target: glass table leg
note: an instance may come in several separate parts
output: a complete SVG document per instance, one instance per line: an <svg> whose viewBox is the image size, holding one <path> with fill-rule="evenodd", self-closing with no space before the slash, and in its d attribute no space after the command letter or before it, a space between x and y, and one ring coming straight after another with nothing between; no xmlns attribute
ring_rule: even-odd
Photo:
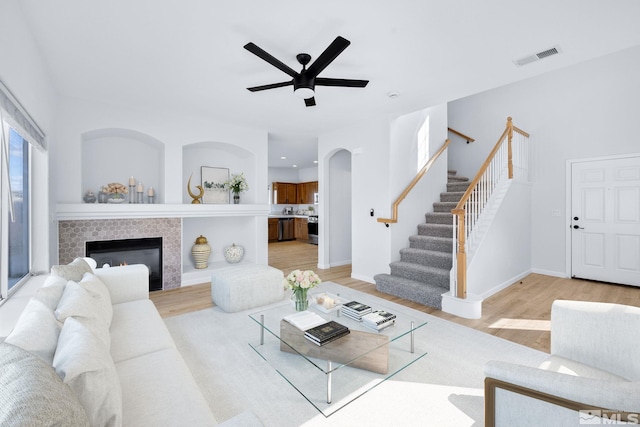
<svg viewBox="0 0 640 427"><path fill-rule="evenodd" d="M332 400L331 391L331 383L332 371L331 373L332 367L332 363L329 359L327 362L327 403L330 404Z"/></svg>

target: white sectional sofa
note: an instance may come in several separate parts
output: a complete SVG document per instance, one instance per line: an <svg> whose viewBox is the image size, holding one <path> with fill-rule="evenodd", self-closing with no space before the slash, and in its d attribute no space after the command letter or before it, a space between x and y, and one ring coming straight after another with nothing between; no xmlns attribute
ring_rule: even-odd
<svg viewBox="0 0 640 427"><path fill-rule="evenodd" d="M147 266L137 265L97 269L91 259L78 259L67 266L55 266L42 287L28 303L11 333L0 346L0 426L44 425L141 426L212 426L218 424L153 303L149 299ZM251 413L245 412L221 424L225 426L262 426L261 422Z"/></svg>

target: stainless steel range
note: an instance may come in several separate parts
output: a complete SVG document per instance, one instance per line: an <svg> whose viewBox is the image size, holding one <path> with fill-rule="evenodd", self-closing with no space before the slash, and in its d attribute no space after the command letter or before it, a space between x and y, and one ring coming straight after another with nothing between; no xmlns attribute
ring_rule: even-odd
<svg viewBox="0 0 640 427"><path fill-rule="evenodd" d="M319 222L318 215L309 215L308 218L308 235L309 243L317 245L318 243L318 224Z"/></svg>

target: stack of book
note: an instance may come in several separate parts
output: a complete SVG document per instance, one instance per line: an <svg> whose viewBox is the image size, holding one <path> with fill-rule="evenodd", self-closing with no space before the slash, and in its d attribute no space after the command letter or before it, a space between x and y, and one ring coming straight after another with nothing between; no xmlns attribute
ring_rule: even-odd
<svg viewBox="0 0 640 427"><path fill-rule="evenodd" d="M362 321L363 325L373 330L378 331L395 324L396 315L395 314L380 310L377 310L363 316Z"/></svg>
<svg viewBox="0 0 640 427"><path fill-rule="evenodd" d="M356 301L352 301L343 304L341 310L342 314L357 321L361 321L363 316L367 314L372 312L372 308L366 304L360 303Z"/></svg>
<svg viewBox="0 0 640 427"><path fill-rule="evenodd" d="M304 335L306 339L319 346L321 346L340 338L350 333L350 330L345 326L334 321L328 321L328 322L310 329L306 330Z"/></svg>

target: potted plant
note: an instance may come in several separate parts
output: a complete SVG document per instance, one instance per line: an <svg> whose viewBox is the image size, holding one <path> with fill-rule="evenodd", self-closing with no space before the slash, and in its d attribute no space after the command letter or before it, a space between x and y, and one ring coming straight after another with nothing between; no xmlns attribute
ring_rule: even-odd
<svg viewBox="0 0 640 427"><path fill-rule="evenodd" d="M307 297L308 290L319 285L322 281L317 274L310 270L303 271L301 270L293 270L284 280L284 287L292 290L292 300L295 306L296 311L305 311L308 307L308 295Z"/></svg>
<svg viewBox="0 0 640 427"><path fill-rule="evenodd" d="M243 175L243 173L238 174L233 174L231 178L224 183L224 189L233 192L234 198L234 204L239 204L239 195L240 193L248 190L248 185L246 179Z"/></svg>

